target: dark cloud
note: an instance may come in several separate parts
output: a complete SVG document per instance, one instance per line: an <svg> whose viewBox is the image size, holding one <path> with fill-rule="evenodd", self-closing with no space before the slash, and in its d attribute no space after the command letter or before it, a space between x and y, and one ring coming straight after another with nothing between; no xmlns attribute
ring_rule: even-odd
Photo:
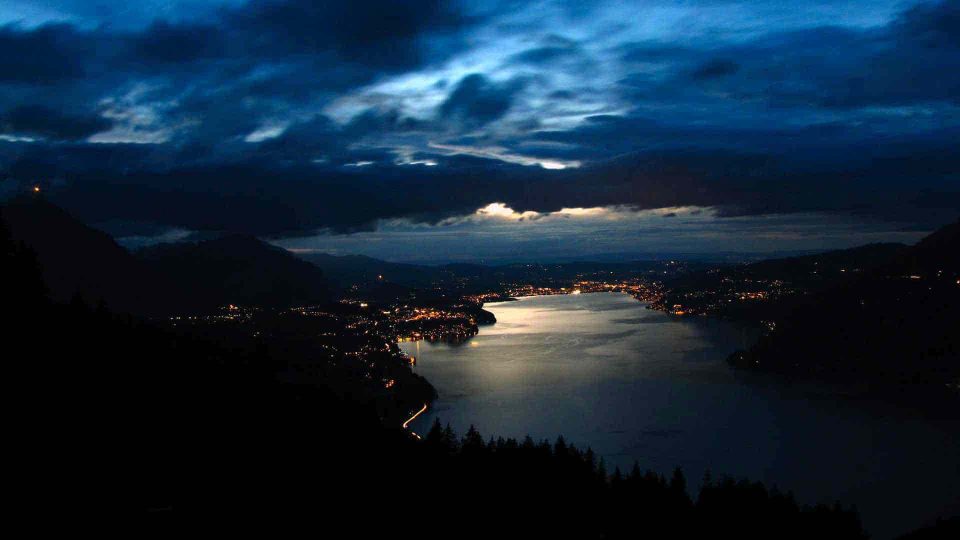
<svg viewBox="0 0 960 540"><path fill-rule="evenodd" d="M543 174L542 170L474 158L433 156L440 163L435 167L389 165L390 154L371 150L350 156L377 162L367 167L344 167L337 162L318 165L282 165L276 160L251 160L217 165L161 169L133 165L152 161L142 148L100 149L91 154L83 147L61 148L61 154L77 153L69 157L69 182L47 192L51 198L92 223L116 220L153 222L192 230L232 230L266 235L307 234L322 227L340 231L370 230L378 220L403 217L430 222L468 213L499 200L516 210L555 211L562 208L626 205L641 209L683 206L714 206L725 216L802 212L830 212L930 226L953 219L960 204L960 161L946 141L939 147L921 150L896 142L877 148L843 148L844 152L861 156L854 161L824 161L805 170L796 164L796 156L687 148L633 153L578 169ZM8 173L36 171L36 164L26 163ZM125 163L131 167L121 172L110 164ZM62 168L45 171L52 176L66 174ZM922 179L909 184L903 179L916 177L922 169ZM75 167L82 161L86 164L82 171Z"/></svg>
<svg viewBox="0 0 960 540"><path fill-rule="evenodd" d="M148 65L190 62L205 59L221 58L228 53L228 45L220 28L211 25L189 24L171 24L162 20L154 23L144 31L132 37L130 54L134 62Z"/></svg>
<svg viewBox="0 0 960 540"><path fill-rule="evenodd" d="M370 2L354 2L347 0L316 2L308 0L263 0L226 13L224 24L244 38L256 53L274 55L332 53L345 61L392 70L408 69L426 61L429 48L428 37L441 38L455 36L457 31L477 21L458 12L450 3L443 0L429 0L412 3L377 0Z"/></svg>
<svg viewBox="0 0 960 540"><path fill-rule="evenodd" d="M957 103L960 98L960 38L956 28L958 3L947 1L938 3L924 3L909 9L884 27L863 30L822 27L769 36L725 51L740 64L738 77L729 79L727 89L744 101L760 99L777 106L836 108L859 108L873 106L905 106L939 102ZM714 65L715 75L726 74L720 65Z"/></svg>
<svg viewBox="0 0 960 540"><path fill-rule="evenodd" d="M45 85L84 76L85 72L82 56L84 52L89 52L87 44L82 36L69 25L49 25L30 30L25 30L13 25L0 28L0 50L4 51L0 57L0 82L39 85Z"/></svg>
<svg viewBox="0 0 960 540"><path fill-rule="evenodd" d="M91 114L78 115L65 113L42 106L36 105L23 105L10 110L0 116L0 134L17 136L36 137L54 140L79 140L109 129L113 123L98 114Z"/></svg>
<svg viewBox="0 0 960 540"><path fill-rule="evenodd" d="M724 44L701 45L695 40L685 40L681 46L670 42L645 41L622 44L617 50L625 66L634 66L637 70L622 77L620 82L636 102L686 104L692 109L717 111L732 101L747 105L762 104L769 108L756 110L755 117L760 118L775 110L792 109L804 114L817 110L855 110L869 107L918 106L939 103L957 104L960 93L960 40L956 22L959 3L950 0L939 2L921 2L896 15L886 24L866 27L810 26L776 32L767 32L753 38ZM691 87L689 80L711 83Z"/></svg>
<svg viewBox="0 0 960 540"><path fill-rule="evenodd" d="M347 137L355 138L372 133L389 133L400 134L428 129L429 126L427 122L405 116L397 110L370 110L356 116L344 126L343 132Z"/></svg>
<svg viewBox="0 0 960 540"><path fill-rule="evenodd" d="M202 21L156 21L140 30L111 31L109 26L84 30L70 24L50 24L31 29L10 25L0 28L0 47L4 52L0 67L0 81L34 84L48 84L92 76L103 77L117 70L163 76L173 74L197 62L206 61L214 71L235 70L234 76L241 76L266 62L337 71L311 80L314 85L326 86L332 81L341 81L345 75L355 84L366 82L382 73L402 71L444 58L457 49L461 31L481 21L480 17L464 15L445 0L429 0L410 4L385 0L359 3L342 0L315 2L308 0L255 0L236 7L224 7Z"/></svg>
<svg viewBox="0 0 960 540"><path fill-rule="evenodd" d="M893 25L899 33L928 47L935 48L946 47L951 48L960 47L960 3L948 0L936 3L930 2L916 5L908 9Z"/></svg>
<svg viewBox="0 0 960 540"><path fill-rule="evenodd" d="M730 60L724 59L713 59L702 64L694 71L692 75L695 80L705 80L728 76L737 72L739 68L738 64Z"/></svg>
<svg viewBox="0 0 960 540"><path fill-rule="evenodd" d="M481 74L470 74L461 79L456 88L439 108L439 112L443 118L457 120L467 124L486 124L503 116L511 108L513 96L522 88L522 81L512 81L505 84L498 84L494 83Z"/></svg>
<svg viewBox="0 0 960 540"><path fill-rule="evenodd" d="M574 98L577 95L573 92L568 90L557 90L550 93L548 97L552 99L559 100L565 100Z"/></svg>

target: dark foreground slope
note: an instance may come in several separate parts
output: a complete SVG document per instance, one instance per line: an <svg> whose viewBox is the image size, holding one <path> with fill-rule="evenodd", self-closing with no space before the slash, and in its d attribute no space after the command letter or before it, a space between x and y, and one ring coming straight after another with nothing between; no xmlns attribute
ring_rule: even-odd
<svg viewBox="0 0 960 540"><path fill-rule="evenodd" d="M881 386L898 386L902 391L935 392L955 388L960 378L960 275L960 222L944 227L886 264L841 285L811 296L778 323L776 330L763 337L747 351L738 351L729 360L739 367L832 378Z"/></svg>
<svg viewBox="0 0 960 540"><path fill-rule="evenodd" d="M140 531L175 533L198 521L220 533L263 526L272 537L296 525L319 535L356 536L415 533L418 537L523 537L598 538L733 535L742 538L863 538L856 514L836 507L799 508L791 497L748 482L712 481L693 499L680 472L668 480L636 470L625 477L617 472L610 476L590 453L557 444L497 440L487 443L473 430L461 438L437 426L419 441L402 430L384 426L356 380L329 369L325 378L301 385L277 375L287 371L284 347L248 347L195 334L180 334L82 305L52 303L45 298L35 256L12 243L0 230L4 307L20 315L5 328L5 393L16 411L7 429L9 462L17 464L9 480L23 517L31 515L34 528L99 519L116 527L132 515L140 520Z"/></svg>

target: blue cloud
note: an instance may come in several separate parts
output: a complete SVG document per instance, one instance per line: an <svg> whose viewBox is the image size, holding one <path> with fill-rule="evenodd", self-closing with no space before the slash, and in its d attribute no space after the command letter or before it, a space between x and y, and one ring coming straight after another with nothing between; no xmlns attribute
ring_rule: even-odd
<svg viewBox="0 0 960 540"><path fill-rule="evenodd" d="M23 20L0 27L0 176L7 185L57 179L49 195L90 220L144 220L191 230L226 228L269 234L368 229L385 219L405 218L433 223L502 200L519 211L549 212L572 207L619 205L648 208L692 205L718 207L717 216L822 212L891 221L910 227L927 227L957 209L959 161L951 149L960 131L960 19L957 2L805 1L785 9L780 1L647 2L640 8L616 2L481 3L433 0L419 3L285 0L166 2L92 9L85 2L59 1L27 11L20 0L0 5L0 21Z"/></svg>
<svg viewBox="0 0 960 540"><path fill-rule="evenodd" d="M455 89L439 107L438 111L443 118L453 119L468 125L485 124L502 117L511 108L513 95L522 88L522 81L513 81L500 85L493 83L481 74L470 74L460 80Z"/></svg>

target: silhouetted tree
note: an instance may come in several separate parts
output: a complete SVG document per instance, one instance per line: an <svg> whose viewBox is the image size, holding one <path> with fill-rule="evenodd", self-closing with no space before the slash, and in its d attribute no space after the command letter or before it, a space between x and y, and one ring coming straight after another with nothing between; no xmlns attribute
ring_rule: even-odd
<svg viewBox="0 0 960 540"><path fill-rule="evenodd" d="M475 454L481 452L485 449L483 438L473 425L471 424L468 430L464 436L461 445L462 451L466 454Z"/></svg>

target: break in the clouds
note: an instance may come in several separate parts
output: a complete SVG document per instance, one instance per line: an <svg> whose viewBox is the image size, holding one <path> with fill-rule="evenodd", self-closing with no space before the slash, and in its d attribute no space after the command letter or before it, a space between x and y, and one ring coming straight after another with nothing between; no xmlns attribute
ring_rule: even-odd
<svg viewBox="0 0 960 540"><path fill-rule="evenodd" d="M0 193L7 195L40 183L51 198L92 223L144 223L163 231L237 230L270 236L334 238L345 233L425 235L485 230L476 209L538 218L499 224L547 245L546 227L557 220L584 239L602 239L608 218L563 215L564 210L602 208L615 213L686 207L710 208L708 223L722 230L744 220L806 223L801 216L822 215L824 239L831 234L826 224L855 221L874 231L925 230L955 218L960 204L960 1L843 0L791 2L723 0L690 1L482 2L459 1L155 0L144 2L0 0ZM660 234L680 239L695 226L678 219ZM649 236L623 235L622 242L652 242ZM780 234L786 250L799 243L794 236ZM697 234L701 247L718 241L708 234Z"/></svg>
<svg viewBox="0 0 960 540"><path fill-rule="evenodd" d="M721 218L713 208L684 207L637 210L621 207L567 208L552 212L517 211L498 201L468 214L433 225L398 219L383 222L377 230L347 234L321 234L303 238L289 238L276 241L279 246L301 253L363 254L401 262L432 263L453 261L490 263L566 261L588 259L619 260L684 257L768 256L786 251L822 250L881 241L916 242L924 233L898 230L876 224L866 227L859 221L845 216L813 213L777 214Z"/></svg>

